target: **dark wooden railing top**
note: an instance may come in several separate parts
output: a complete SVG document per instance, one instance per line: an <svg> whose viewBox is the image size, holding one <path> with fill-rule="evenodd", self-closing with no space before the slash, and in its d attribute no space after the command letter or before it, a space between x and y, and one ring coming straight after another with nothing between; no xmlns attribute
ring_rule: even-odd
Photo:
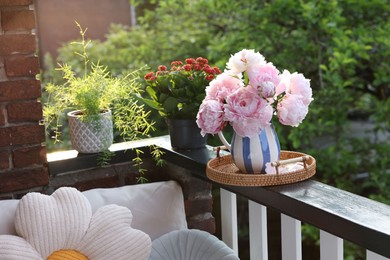
<svg viewBox="0 0 390 260"><path fill-rule="evenodd" d="M207 163L210 159L215 158L216 154L211 147L201 149L176 151L171 149L169 137L163 136L137 142L133 146L142 147L152 144L158 145L165 153L163 158L169 162L190 170L194 176L213 183L213 184L280 212L284 214L312 225L341 238L348 240L369 250L390 258L390 206L336 188L313 180L308 180L293 184L268 187L244 187L227 185L216 183L208 179L205 172ZM49 161L49 170L55 174L61 172L70 167L80 167L81 160L78 156L64 161ZM123 144L117 144L111 148L119 155L123 153ZM115 156L116 160L128 160L128 157ZM83 157L82 162L86 164L86 157Z"/></svg>

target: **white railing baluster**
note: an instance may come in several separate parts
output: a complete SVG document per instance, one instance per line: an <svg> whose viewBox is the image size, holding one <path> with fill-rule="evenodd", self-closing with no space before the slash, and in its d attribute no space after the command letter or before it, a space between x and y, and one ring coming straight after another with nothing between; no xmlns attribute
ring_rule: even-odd
<svg viewBox="0 0 390 260"><path fill-rule="evenodd" d="M238 243L237 220L237 209L236 194L228 191L221 188L220 190L221 204L221 214L222 236L222 240L238 254Z"/></svg>
<svg viewBox="0 0 390 260"><path fill-rule="evenodd" d="M302 259L301 233L301 223L300 221L283 214L281 214L281 218L282 246L282 260L298 260Z"/></svg>
<svg viewBox="0 0 390 260"><path fill-rule="evenodd" d="M343 260L343 241L342 239L327 232L322 230L320 230L320 259L323 260Z"/></svg>
<svg viewBox="0 0 390 260"><path fill-rule="evenodd" d="M366 252L367 254L366 259L369 260L389 260L389 258L387 258L378 254L375 253L371 251L367 250Z"/></svg>
<svg viewBox="0 0 390 260"><path fill-rule="evenodd" d="M250 260L268 260L268 254L267 231L267 208L264 206L250 200L248 201L249 211L249 227L250 249Z"/></svg>

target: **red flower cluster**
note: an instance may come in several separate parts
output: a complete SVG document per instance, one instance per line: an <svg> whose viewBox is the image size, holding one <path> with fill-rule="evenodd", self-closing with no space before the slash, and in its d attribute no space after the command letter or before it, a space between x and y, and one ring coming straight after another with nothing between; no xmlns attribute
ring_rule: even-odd
<svg viewBox="0 0 390 260"><path fill-rule="evenodd" d="M146 92L150 99L144 99L146 104L159 111L159 113L165 117L170 118L195 119L198 109L206 94L206 89L212 80L218 76L221 72L219 68L210 66L206 58L199 57L197 58L188 58L183 61L177 60L172 61L169 68L163 65L158 66L157 72L150 72L145 75L143 81Z"/></svg>
<svg viewBox="0 0 390 260"><path fill-rule="evenodd" d="M215 76L221 73L220 69L217 67L211 67L208 63L208 59L201 57L199 57L195 59L193 58L189 58L185 59L185 64L181 61L171 61L171 67L169 71L167 67L163 65L158 66L158 70L156 73L152 72L147 73L144 77L144 79L149 81L153 81L157 80L157 76L169 74L171 72L187 72L189 80L195 76L204 76L207 81L210 81L215 78ZM194 76L193 72L200 72L195 74Z"/></svg>
<svg viewBox="0 0 390 260"><path fill-rule="evenodd" d="M153 72L151 72L147 73L144 77L145 80L148 80L153 81L157 79L157 78L154 74Z"/></svg>

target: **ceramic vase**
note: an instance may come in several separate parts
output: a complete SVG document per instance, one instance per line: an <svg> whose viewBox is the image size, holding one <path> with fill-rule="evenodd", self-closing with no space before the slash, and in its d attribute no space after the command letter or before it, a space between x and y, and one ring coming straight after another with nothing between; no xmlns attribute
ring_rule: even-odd
<svg viewBox="0 0 390 260"><path fill-rule="evenodd" d="M242 137L234 132L232 137L231 144L229 144L221 132L217 133L222 142L230 151L235 165L239 168L242 173L255 174L265 173L266 163L278 161L280 157L280 143L273 125L270 125L261 130L258 134L252 137Z"/></svg>

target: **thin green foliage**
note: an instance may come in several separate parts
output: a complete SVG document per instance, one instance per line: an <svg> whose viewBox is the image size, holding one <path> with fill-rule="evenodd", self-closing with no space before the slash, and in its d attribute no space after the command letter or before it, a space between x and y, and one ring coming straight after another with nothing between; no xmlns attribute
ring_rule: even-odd
<svg viewBox="0 0 390 260"><path fill-rule="evenodd" d="M104 166L109 165L109 161L115 156L115 153L107 149L102 152L98 154L97 163L97 165L101 167Z"/></svg>
<svg viewBox="0 0 390 260"><path fill-rule="evenodd" d="M81 41L77 42L72 42L71 45L77 45L81 47L81 52L75 52L75 55L82 58L84 69L82 73L77 73L72 66L66 63L62 64L57 68L62 74L63 84L58 84L48 83L45 88L46 93L44 102L43 113L47 132L52 130L54 134L53 137L55 142L61 141L61 127L67 112L74 110L78 110L82 120L99 129L99 120L97 120L99 113L108 110L112 110L114 127L118 130L123 141L131 141L143 138L148 137L150 132L155 130L154 126L154 122L149 120L150 113L144 109L144 105L139 102L135 95L140 95L143 91L138 80L139 76L139 71L128 72L118 76L113 76L107 67L90 61L87 51L91 42L85 39L86 30L83 30L80 25L76 21L76 24L80 30ZM107 150L100 154L98 160L98 164L102 166L108 164L114 154ZM133 160L141 175L140 180L144 182L143 175L146 170L141 168L142 160L140 156L140 150L136 150L136 156ZM157 162L160 163L160 153L156 151L153 155Z"/></svg>

